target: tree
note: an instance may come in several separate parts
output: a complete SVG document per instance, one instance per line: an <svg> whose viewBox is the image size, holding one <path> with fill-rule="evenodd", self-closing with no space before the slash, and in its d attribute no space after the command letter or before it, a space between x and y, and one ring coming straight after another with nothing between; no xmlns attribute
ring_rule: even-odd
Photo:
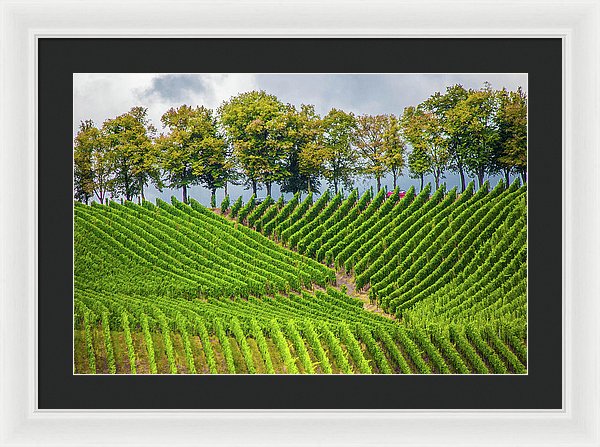
<svg viewBox="0 0 600 447"><path fill-rule="evenodd" d="M124 196L127 201L138 195L144 198L144 188L151 179L160 190L161 184L158 163L158 155L153 144L153 137L155 133L155 129L147 118L147 109L142 107L133 107L130 111L113 119L105 121L102 128L103 137L112 158L113 176L113 193Z"/></svg>
<svg viewBox="0 0 600 447"><path fill-rule="evenodd" d="M464 134L462 144L464 149L466 170L477 178L479 187L483 186L484 176L494 170L493 156L499 137L496 122L497 105L496 94L491 88L490 84L486 82L481 90L469 90L467 98L463 101L459 102L455 108L456 125L462 127Z"/></svg>
<svg viewBox="0 0 600 447"><path fill-rule="evenodd" d="M252 91L240 94L223 103L219 109L221 123L225 130L229 141L233 146L235 155L255 195L259 183L264 183L267 189L267 194L271 196L271 188L273 183L281 180L286 176L285 159L289 143L285 129L285 120L280 119L285 110L285 106L274 95L270 95L263 91Z"/></svg>
<svg viewBox="0 0 600 447"><path fill-rule="evenodd" d="M112 185L112 158L100 131L91 120L81 121L78 133L75 138L74 155L74 176L75 198L84 202L87 204L90 198L95 195L100 203L104 203L106 195L111 191Z"/></svg>
<svg viewBox="0 0 600 447"><path fill-rule="evenodd" d="M420 179L420 190L422 190L424 186L424 175L431 171L431 161L425 150L422 146L413 146L412 150L408 156L408 165L410 176L414 178Z"/></svg>
<svg viewBox="0 0 600 447"><path fill-rule="evenodd" d="M285 113L280 116L285 123L286 138L288 142L285 166L288 175L281 182L281 191L294 193L318 191L320 184L319 179L321 171L321 165L318 160L317 151L322 130L322 121L315 111L312 105L302 105L298 111L293 105L287 104Z"/></svg>
<svg viewBox="0 0 600 447"><path fill-rule="evenodd" d="M411 170L412 173L418 172L422 180L423 175L428 172L433 174L437 190L440 184L440 179L444 177L444 172L448 165L450 157L444 137L441 120L433 113L427 110L425 106L420 105L419 107L409 107L405 108L401 121L403 130L405 137L411 144L415 153L413 157L413 168L415 161L415 156L419 161L418 165L422 168L417 171ZM423 171L426 164L428 169ZM424 162L426 157L429 162Z"/></svg>
<svg viewBox="0 0 600 447"><path fill-rule="evenodd" d="M99 134L99 130L94 127L93 121L89 120L81 122L78 133L75 139L74 152L74 193L75 199L87 204L89 203L89 199L94 196L94 178L92 168L92 156L95 146L94 142Z"/></svg>
<svg viewBox="0 0 600 447"><path fill-rule="evenodd" d="M361 115L356 118L356 133L355 144L363 161L362 172L375 178L377 182L377 190L381 190L381 178L388 171L388 167L385 162L384 157L385 153L384 140L384 136L388 123L389 118L385 115Z"/></svg>
<svg viewBox="0 0 600 447"><path fill-rule="evenodd" d="M313 148L315 157L321 164L322 173L325 178L334 188L336 195L340 186L352 187L352 177L357 172L358 166L358 158L356 153L353 149L355 138L356 121L354 116L337 109L333 109L323 118L323 131L321 144Z"/></svg>
<svg viewBox="0 0 600 447"><path fill-rule="evenodd" d="M496 118L498 127L498 141L493 157L496 168L504 174L506 184L510 185L510 172L517 171L521 176L524 183L527 179L527 97L520 87L515 91L507 91L505 88L497 93L498 103L498 110Z"/></svg>
<svg viewBox="0 0 600 447"><path fill-rule="evenodd" d="M441 94L437 92L431 96L424 102L425 108L436 115L441 123L442 129L450 159L448 167L453 171L460 175L462 191L466 189L466 181L465 177L466 163L468 148L466 144L468 140L466 130L461 116L457 111L457 105L468 98L468 93L461 84L457 84L446 88L445 94Z"/></svg>
<svg viewBox="0 0 600 447"><path fill-rule="evenodd" d="M401 136L401 129L399 121L397 117L389 114L383 136L383 162L389 171L391 171L393 176L393 188L397 188L397 179L399 175L401 175L406 162L405 161L406 145Z"/></svg>
<svg viewBox="0 0 600 447"><path fill-rule="evenodd" d="M223 187L227 181L231 167L231 161L227 159L227 145L218 131L217 122L213 115L213 111L202 106L194 108L187 105L183 105L176 109L170 108L161 118L164 127L168 128L170 132L157 138L157 144L161 152L161 166L166 175L169 187L181 188L183 201L187 203L188 199L188 187L200 184L211 190L211 201L216 200L216 189Z"/></svg>

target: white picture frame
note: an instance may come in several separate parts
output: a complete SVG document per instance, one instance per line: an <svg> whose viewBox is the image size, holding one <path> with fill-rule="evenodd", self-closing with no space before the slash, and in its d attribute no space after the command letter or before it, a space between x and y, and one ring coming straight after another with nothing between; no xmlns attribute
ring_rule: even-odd
<svg viewBox="0 0 600 447"><path fill-rule="evenodd" d="M0 445L73 445L224 445L265 446L306 445L348 446L389 445L600 446L600 183L598 179L600 168L600 0L584 0L576 2L543 0L503 1L379 1L375 2L309 1L164 1L12 1L0 0L1 61L0 65L1 221L0 377ZM564 49L563 132L563 360L564 409L553 411L407 411L64 411L38 410L36 401L37 379L36 365L37 231L36 49L39 37L176 37L561 37ZM556 185L548 185L554 195Z"/></svg>

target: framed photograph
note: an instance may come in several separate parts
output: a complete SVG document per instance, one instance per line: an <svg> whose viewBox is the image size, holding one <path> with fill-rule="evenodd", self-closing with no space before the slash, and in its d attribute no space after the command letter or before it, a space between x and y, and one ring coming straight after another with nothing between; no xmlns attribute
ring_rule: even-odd
<svg viewBox="0 0 600 447"><path fill-rule="evenodd" d="M101 4L23 3L2 3L2 141L5 158L6 214L3 218L2 385L0 445L170 444L247 445L419 445L598 445L598 280L598 190L594 169L598 162L600 2L553 3L523 2L514 8L495 2L480 4L459 15L460 3L433 4L380 4L366 15L359 5L301 4L236 3L223 5L192 3L120 4L117 10ZM543 6L545 15L530 15Z"/></svg>

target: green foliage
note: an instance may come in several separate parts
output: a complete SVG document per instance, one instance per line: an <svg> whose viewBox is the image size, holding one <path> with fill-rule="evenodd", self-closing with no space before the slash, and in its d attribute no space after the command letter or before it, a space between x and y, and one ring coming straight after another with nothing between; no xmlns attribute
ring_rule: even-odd
<svg viewBox="0 0 600 447"><path fill-rule="evenodd" d="M167 319L161 311L157 310L155 315L158 320L164 343L169 367L169 374L177 374L178 370L175 361L175 355L172 342L171 335L171 330Z"/></svg>
<svg viewBox="0 0 600 447"><path fill-rule="evenodd" d="M388 172L388 166L385 161L386 149L386 143L396 144L391 141L393 134L389 133L390 119L387 115L361 115L356 118L356 140L355 145L359 153L362 160L361 172L376 179L377 183L377 190L381 189L381 178Z"/></svg>
<svg viewBox="0 0 600 447"><path fill-rule="evenodd" d="M116 374L116 367L110 329L109 317L107 312L103 312L102 317L102 326L105 343L105 347L107 355L108 370L110 374Z"/></svg>
<svg viewBox="0 0 600 447"><path fill-rule="evenodd" d="M250 329L251 333L257 344L263 360L265 364L267 374L274 374L275 372L273 366L271 357L267 343L262 329L260 325L255 318L252 318L250 325Z"/></svg>
<svg viewBox="0 0 600 447"><path fill-rule="evenodd" d="M223 103L219 109L220 121L226 131L228 140L233 147L237 159L255 194L257 193L257 187L260 183L267 185L267 195L271 195L271 184L286 177L285 160L286 154L291 144L287 134L286 123L283 117L286 111L284 104L279 101L276 96L270 95L263 91L252 91L246 93L242 93Z"/></svg>
<svg viewBox="0 0 600 447"><path fill-rule="evenodd" d="M498 129L498 143L495 148L493 156L494 164L497 169L504 172L508 183L508 174L512 171L518 172L526 182L527 160L527 97L520 87L516 91L507 91L505 88L497 93L498 107L496 118Z"/></svg>
<svg viewBox="0 0 600 447"><path fill-rule="evenodd" d="M477 177L480 187L483 183L484 176L493 171L493 157L494 151L499 142L496 116L498 108L497 96L488 82L482 90L469 90L466 98L458 103L452 111L452 115L455 127L460 129L464 136L461 141L462 149L464 156L466 171Z"/></svg>
<svg viewBox="0 0 600 447"><path fill-rule="evenodd" d="M315 370L306 348L306 345L293 320L288 320L285 328L288 335L291 340L295 350L296 354L299 358L305 374L314 374Z"/></svg>
<svg viewBox="0 0 600 447"><path fill-rule="evenodd" d="M160 177L159 155L156 147L153 143L153 138L156 131L147 116L147 109L139 106L133 108L128 112L113 119L106 120L103 124L101 132L101 138L103 143L108 150L113 175L111 179L111 190L115 195L122 196L128 201L139 195L144 196L144 187L152 180L154 184L160 188L161 184Z"/></svg>
<svg viewBox="0 0 600 447"><path fill-rule="evenodd" d="M88 361L89 372L95 375L96 371L96 361L94 348L93 341L92 329L93 327L90 321L91 319L90 312L86 310L83 313L84 324L85 340L86 349Z"/></svg>
<svg viewBox="0 0 600 447"><path fill-rule="evenodd" d="M360 373L363 374L369 374L373 372L368 362L364 356L363 352L359 344L354 335L345 322L342 322L338 327L340 339L345 345L357 366Z"/></svg>
<svg viewBox="0 0 600 447"><path fill-rule="evenodd" d="M337 195L339 188L343 186L351 189L353 176L358 172L359 164L358 154L354 151L353 147L356 137L356 121L354 115L341 111L343 110L333 109L323 118L323 130L322 139L319 145L312 151L304 156L305 160L311 158L318 161L322 174L330 185L334 186L334 191Z"/></svg>
<svg viewBox="0 0 600 447"><path fill-rule="evenodd" d="M185 355L187 366L187 372L190 374L196 374L197 372L195 365L193 352L190 341L190 337L188 331L188 324L186 320L181 313L176 313L175 323L176 327L181 337L184 348Z"/></svg>
<svg viewBox="0 0 600 447"><path fill-rule="evenodd" d="M128 354L129 360L130 370L132 374L136 374L136 356L130 329L129 317L126 311L123 311L121 314L122 327L124 332L125 338Z"/></svg>
<svg viewBox="0 0 600 447"><path fill-rule="evenodd" d="M288 104L284 113L281 117L282 123L285 128L285 137L287 145L287 153L285 159L285 167L287 174L281 181L281 191L294 193L318 191L320 184L319 178L321 173L322 163L318 156L322 126L322 121L315 111L312 105L302 105L298 111L293 105Z"/></svg>
<svg viewBox="0 0 600 447"><path fill-rule="evenodd" d="M255 227L256 222L261 218L266 210L274 203L273 199L268 195L261 203L252 210L248 216L247 220L250 227Z"/></svg>
<svg viewBox="0 0 600 447"><path fill-rule="evenodd" d="M222 201L220 209L221 209L221 214L225 214L229 208L230 204L230 198L228 194L227 194Z"/></svg>
<svg viewBox="0 0 600 447"><path fill-rule="evenodd" d="M255 207L256 200L256 196L253 194L250 199L240 210L237 217L238 222L244 222L246 218L252 211Z"/></svg>
<svg viewBox="0 0 600 447"><path fill-rule="evenodd" d="M141 326L143 333L148 356L150 374L157 374L158 370L155 358L154 344L152 338L150 330L148 320L148 316L145 314L141 314Z"/></svg>
<svg viewBox="0 0 600 447"><path fill-rule="evenodd" d="M425 103L416 108L412 107L405 108L401 121L404 134L413 149L408 157L409 171L414 178L421 178L422 184L424 174L431 173L434 177L437 189L448 165L450 158L446 139L444 138L441 118L429 110Z"/></svg>
<svg viewBox="0 0 600 447"><path fill-rule="evenodd" d="M397 188L397 180L406 165L406 145L401 134L401 127L398 118L393 115L389 115L383 133L383 152L382 161L388 170L392 172L393 178L393 188Z"/></svg>
<svg viewBox="0 0 600 447"><path fill-rule="evenodd" d="M292 356L290 351L290 347L281 330L279 324L276 319L272 319L270 323L270 334L284 362L285 372L291 374L295 374L299 373L298 369Z"/></svg>
<svg viewBox="0 0 600 447"><path fill-rule="evenodd" d="M198 335L202 344L205 356L209 370L210 374L216 374L218 373L214 351L212 347L208 331L203 321L199 318L195 318L194 321L195 331Z"/></svg>
<svg viewBox="0 0 600 447"><path fill-rule="evenodd" d="M231 329L234 335L239 347L241 351L249 374L256 374L256 370L252 356L250 348L247 342L246 335L243 330L237 318L233 318L231 322Z"/></svg>
<svg viewBox="0 0 600 447"><path fill-rule="evenodd" d="M242 196L239 196L235 203L234 204L231 209L231 217L234 218L237 216L243 205L243 201Z"/></svg>
<svg viewBox="0 0 600 447"><path fill-rule="evenodd" d="M74 185L75 199L87 203L95 195L97 199L100 203L104 203L105 198L113 187L113 158L99 129L95 127L94 122L90 120L81 122L78 133L75 138L74 151Z"/></svg>
<svg viewBox="0 0 600 447"><path fill-rule="evenodd" d="M230 374L236 374L236 369L230 342L221 319L217 318L214 322L214 326L215 332L218 338L225 360L227 368L227 372Z"/></svg>
<svg viewBox="0 0 600 447"><path fill-rule="evenodd" d="M190 186L200 184L209 189L214 197L216 189L223 187L231 175L232 166L227 153L227 146L224 139L219 133L216 119L212 110L202 106L194 108L184 105L176 109L172 108L164 113L161 119L162 125L169 130L168 134L161 134L156 140L156 144L160 151L160 161L161 167L166 176L167 186L174 188L183 188L183 201L187 203L187 190Z"/></svg>

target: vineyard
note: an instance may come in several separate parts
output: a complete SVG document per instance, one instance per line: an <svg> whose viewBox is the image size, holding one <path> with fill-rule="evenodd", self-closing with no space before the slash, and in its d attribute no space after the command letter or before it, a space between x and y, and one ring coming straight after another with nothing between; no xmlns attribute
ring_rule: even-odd
<svg viewBox="0 0 600 447"><path fill-rule="evenodd" d="M75 282L74 323L74 373L305 374L527 373L527 222L526 187L515 181L508 189L501 180L494 189L486 183L476 191L471 183L463 193L441 187L432 194L429 184L418 195L412 187L401 199L397 190L387 198L385 190L359 195L356 189L346 197L325 192L315 201L313 193L284 202L283 198L230 202L227 196L220 208L208 209L191 199L188 205L178 201L135 204L131 202L74 206Z"/></svg>

